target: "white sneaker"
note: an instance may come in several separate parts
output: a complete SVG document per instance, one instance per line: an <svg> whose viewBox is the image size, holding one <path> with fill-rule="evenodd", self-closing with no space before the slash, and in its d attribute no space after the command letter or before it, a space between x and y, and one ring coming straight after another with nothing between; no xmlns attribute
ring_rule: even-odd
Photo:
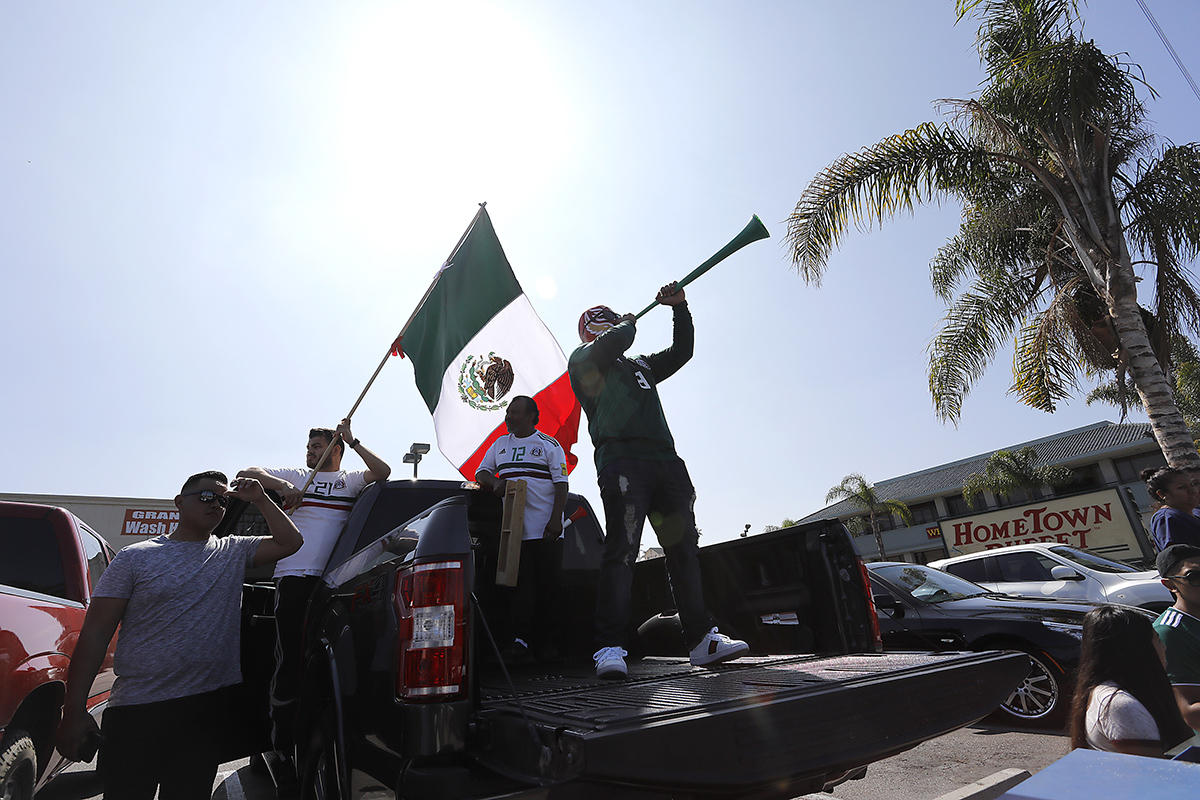
<svg viewBox="0 0 1200 800"><path fill-rule="evenodd" d="M695 666L702 666L735 659L749 652L749 647L746 642L732 639L718 632L717 628L713 627L710 631L690 652L690 663Z"/></svg>
<svg viewBox="0 0 1200 800"><path fill-rule="evenodd" d="M625 649L617 646L610 646L599 649L593 656L596 667L596 674L598 678L607 679L621 679L627 677L627 668L624 658L629 654Z"/></svg>

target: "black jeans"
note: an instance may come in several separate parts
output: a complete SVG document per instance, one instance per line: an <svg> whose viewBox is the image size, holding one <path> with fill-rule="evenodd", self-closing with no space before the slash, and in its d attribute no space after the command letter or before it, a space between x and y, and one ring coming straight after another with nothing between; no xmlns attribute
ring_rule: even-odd
<svg viewBox="0 0 1200 800"><path fill-rule="evenodd" d="M158 789L160 800L209 800L218 766L217 740L230 722L228 689L214 691L157 702L108 708L104 713L98 767L104 786L103 796L108 800L151 800Z"/></svg>
<svg viewBox="0 0 1200 800"><path fill-rule="evenodd" d="M561 569L563 541L561 537L551 542L541 538L522 541L517 586L512 591L511 615L514 637L522 639L528 646L541 650L555 641L559 622L556 597Z"/></svg>
<svg viewBox="0 0 1200 800"><path fill-rule="evenodd" d="M626 646L630 616L633 564L637 559L644 522L648 517L664 550L671 587L689 648L699 642L714 624L704 604L698 553L698 534L694 513L695 492L684 462L677 458L669 461L619 459L605 466L597 475L606 521L605 548L600 575L597 600L596 641L598 646Z"/></svg>
<svg viewBox="0 0 1200 800"><path fill-rule="evenodd" d="M321 579L315 576L286 576L277 579L275 601L276 643L275 653L276 665L271 684L271 704L272 738L276 748L286 752L292 743L292 727L294 722L295 702L298 692L304 656L303 644L304 624L308 602Z"/></svg>

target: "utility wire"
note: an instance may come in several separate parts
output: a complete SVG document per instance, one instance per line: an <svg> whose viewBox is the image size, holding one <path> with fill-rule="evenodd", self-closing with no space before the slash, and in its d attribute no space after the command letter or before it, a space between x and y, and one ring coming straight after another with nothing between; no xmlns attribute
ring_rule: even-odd
<svg viewBox="0 0 1200 800"><path fill-rule="evenodd" d="M1167 38L1165 33L1150 11L1144 0L1136 0L1144 15L1152 26L1199 102L1200 100L1200 89L1177 53Z"/></svg>

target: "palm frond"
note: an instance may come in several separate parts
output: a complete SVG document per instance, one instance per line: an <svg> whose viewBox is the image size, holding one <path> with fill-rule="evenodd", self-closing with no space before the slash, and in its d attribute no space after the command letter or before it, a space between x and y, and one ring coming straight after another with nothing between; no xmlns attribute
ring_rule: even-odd
<svg viewBox="0 0 1200 800"><path fill-rule="evenodd" d="M1036 314L1017 336L1013 366L1013 383L1008 391L1023 403L1033 408L1052 413L1056 410L1058 402L1070 397L1078 382L1079 365L1071 339L1071 329L1058 309L1053 306Z"/></svg>
<svg viewBox="0 0 1200 800"><path fill-rule="evenodd" d="M794 266L808 284L820 285L830 250L836 247L851 222L861 229L872 222L880 222L900 211L910 211L916 206L955 189L988 179L991 168L986 153L949 127L925 123L916 128L887 138L872 146L838 158L810 182L788 220L787 240Z"/></svg>
<svg viewBox="0 0 1200 800"><path fill-rule="evenodd" d="M1040 191L1009 186L1004 194L988 196L988 192L972 193L964 197L963 219L958 234L945 244L930 263L930 280L936 294L948 304L958 284L967 274L1008 269L1029 271L1035 274L1035 287L1039 288L1044 279L1051 276L1052 262L1059 250L1054 245L1057 235L1054 217L1047 206L1045 197Z"/></svg>
<svg viewBox="0 0 1200 800"><path fill-rule="evenodd" d="M1195 425L1196 421L1200 421L1200 361L1183 361L1176 366L1176 401L1181 411L1189 420L1189 425Z"/></svg>
<svg viewBox="0 0 1200 800"><path fill-rule="evenodd" d="M1200 254L1200 142L1168 147L1156 159L1139 162L1137 175L1121 202L1126 212L1125 229L1132 243L1144 251L1150 250L1156 232L1183 261L1190 261Z"/></svg>
<svg viewBox="0 0 1200 800"><path fill-rule="evenodd" d="M936 413L942 420L956 420L960 415L962 402L974 382L980 378L993 359L1000 345L1012 335L1032 302L1037 302L1030 278L1018 274L998 272L979 276L968 291L961 295L945 315L942 328L929 346L929 385Z"/></svg>
<svg viewBox="0 0 1200 800"><path fill-rule="evenodd" d="M988 458L982 471L970 475L964 482L962 491L964 499L973 506L975 499L985 491L990 491L1000 497L1012 495L1022 489L1036 489L1044 485L1058 487L1067 483L1074 477L1070 469L1058 466L1043 466L1038 464L1039 457L1034 447L1025 447L1018 451L998 450Z"/></svg>
<svg viewBox="0 0 1200 800"><path fill-rule="evenodd" d="M905 527L914 525L911 510L908 505L898 500L890 499L888 500L882 500L881 506L889 512L894 513L900 518Z"/></svg>
<svg viewBox="0 0 1200 800"><path fill-rule="evenodd" d="M865 498L870 486L861 474L853 473L844 477L840 483L828 491L824 501L827 503L844 500L853 500Z"/></svg>

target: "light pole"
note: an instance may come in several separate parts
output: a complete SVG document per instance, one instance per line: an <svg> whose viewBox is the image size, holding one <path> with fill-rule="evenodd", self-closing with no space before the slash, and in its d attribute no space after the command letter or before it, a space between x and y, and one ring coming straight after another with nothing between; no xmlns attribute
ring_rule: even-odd
<svg viewBox="0 0 1200 800"><path fill-rule="evenodd" d="M744 525L744 529L741 534L741 538L746 538L751 527L751 523L747 523Z"/></svg>
<svg viewBox="0 0 1200 800"><path fill-rule="evenodd" d="M424 454L427 454L430 450L430 445L427 443L413 443L410 447L409 451L403 457L403 463L411 463L413 466L413 481L417 480L418 476L418 466Z"/></svg>

